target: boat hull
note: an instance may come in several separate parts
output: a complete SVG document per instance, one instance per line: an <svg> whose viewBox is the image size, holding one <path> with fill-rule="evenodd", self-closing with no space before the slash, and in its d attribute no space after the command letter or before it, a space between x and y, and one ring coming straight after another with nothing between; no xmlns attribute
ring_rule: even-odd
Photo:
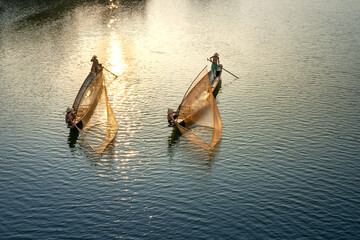
<svg viewBox="0 0 360 240"><path fill-rule="evenodd" d="M222 80L221 78L222 70L216 72L216 76L214 79L213 74L213 72L211 71L207 72L209 77L212 90L213 96L216 97L221 87ZM168 126L171 127L176 126L176 123L180 124L181 126L185 126L183 119L178 119L177 116L177 111L174 110L169 108L168 111L167 120L168 118Z"/></svg>
<svg viewBox="0 0 360 240"><path fill-rule="evenodd" d="M75 115L76 116L72 119L70 121L68 115L66 115L66 119L67 127L71 129L77 127L75 128L81 129L84 127L84 123L88 122L95 108L97 107L101 94L99 94L102 90L103 86L103 82L99 83L101 86L97 88L89 89L92 83L96 81L101 81L103 72L95 73L91 73L91 71L83 83L73 104L72 110ZM87 104L87 107L80 107L81 100L89 93L87 92L92 90L91 95L95 96L89 104Z"/></svg>

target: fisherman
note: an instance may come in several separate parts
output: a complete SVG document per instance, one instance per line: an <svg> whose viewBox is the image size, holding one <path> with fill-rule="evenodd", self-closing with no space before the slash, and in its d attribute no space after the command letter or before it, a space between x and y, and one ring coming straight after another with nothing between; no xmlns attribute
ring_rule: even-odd
<svg viewBox="0 0 360 240"><path fill-rule="evenodd" d="M96 55L94 55L91 60L91 62L93 62L91 69L92 74L93 73L97 73L98 71L99 62Z"/></svg>
<svg viewBox="0 0 360 240"><path fill-rule="evenodd" d="M74 126L74 122L73 121L75 117L76 116L74 111L73 110L73 109L68 107L66 113L65 119L68 126L69 127L70 127Z"/></svg>
<svg viewBox="0 0 360 240"><path fill-rule="evenodd" d="M172 110L174 109L168 109L168 120L169 126L174 126L175 124L175 120L178 116L178 111Z"/></svg>
<svg viewBox="0 0 360 240"><path fill-rule="evenodd" d="M216 72L218 71L219 67L218 67L220 63L219 55L216 51L212 57L210 57L210 59L212 63L211 69L213 73L214 79L216 78Z"/></svg>

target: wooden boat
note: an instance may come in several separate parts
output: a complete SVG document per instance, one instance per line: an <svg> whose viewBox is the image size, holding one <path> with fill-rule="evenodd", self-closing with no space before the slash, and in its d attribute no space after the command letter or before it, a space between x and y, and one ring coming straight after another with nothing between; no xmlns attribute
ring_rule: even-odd
<svg viewBox="0 0 360 240"><path fill-rule="evenodd" d="M101 95L99 94L102 90L104 86L102 82L103 76L103 69L101 64L99 64L98 68L95 72L90 72L80 88L78 93L71 108L67 108L67 113L65 119L68 128L75 128L75 126L82 129L85 122L88 122L92 114L98 103L99 99Z"/></svg>
<svg viewBox="0 0 360 240"><path fill-rule="evenodd" d="M216 97L221 87L222 79L221 80L222 71L222 67L221 69L220 66L218 71L216 71L216 75L214 78L212 70L208 71L208 75L210 82L212 90L213 96ZM178 119L177 117L177 113L179 109L175 111L174 109L170 109L169 107L168 112L168 126L171 127L175 126L175 121L182 125L184 125L181 118Z"/></svg>
<svg viewBox="0 0 360 240"><path fill-rule="evenodd" d="M119 128L109 102L103 69L102 65L97 63L93 65L93 66L91 71L83 83L74 101L72 108L68 108L65 119L68 127L73 131L80 132L86 144L88 144L95 152L99 153L103 152L109 143L113 141Z"/></svg>
<svg viewBox="0 0 360 240"><path fill-rule="evenodd" d="M184 137L201 147L208 150L212 148L220 141L222 133L222 123L220 113L216 103L215 96L218 92L221 85L221 74L222 70L216 72L216 76L211 76L213 75L212 71L208 72L206 66L198 75L190 86L185 95L177 110L168 109L168 120L169 126L176 126Z"/></svg>

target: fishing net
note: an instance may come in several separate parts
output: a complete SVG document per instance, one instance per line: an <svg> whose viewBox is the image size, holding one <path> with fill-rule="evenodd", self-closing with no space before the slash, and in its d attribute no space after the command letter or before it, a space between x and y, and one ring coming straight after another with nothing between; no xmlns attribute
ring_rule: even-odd
<svg viewBox="0 0 360 240"><path fill-rule="evenodd" d="M81 134L85 142L96 152L103 152L108 144L114 139L119 128L110 105L109 101L103 72L101 72L95 76L90 73L88 77L85 81L78 94L83 93L75 99L73 108L76 110L77 114L75 121L77 124L77 128Z"/></svg>
<svg viewBox="0 0 360 240"><path fill-rule="evenodd" d="M220 115L212 90L209 79L207 68L205 67L195 80L191 87L185 96L179 108L178 120L176 124L183 136L204 149L209 149L215 146L221 138L222 130L222 123Z"/></svg>

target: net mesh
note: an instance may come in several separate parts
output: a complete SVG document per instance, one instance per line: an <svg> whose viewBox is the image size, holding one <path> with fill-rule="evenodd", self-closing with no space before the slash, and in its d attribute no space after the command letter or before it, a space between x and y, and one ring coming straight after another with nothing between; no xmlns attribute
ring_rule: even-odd
<svg viewBox="0 0 360 240"><path fill-rule="evenodd" d="M85 141L94 151L99 153L104 151L106 147L115 137L119 127L117 123L110 105L107 93L104 76L101 71L91 82L84 93L77 110L77 116L74 123L78 123L82 122L82 127L81 129L77 127L82 136Z"/></svg>
<svg viewBox="0 0 360 240"><path fill-rule="evenodd" d="M192 87L185 96L179 108L179 113L178 120L176 124L183 136L204 149L209 149L215 146L221 138L222 128L222 123L220 115L212 90L209 79L207 68L204 68L202 72L198 76L192 85ZM182 121L185 124L181 124Z"/></svg>

